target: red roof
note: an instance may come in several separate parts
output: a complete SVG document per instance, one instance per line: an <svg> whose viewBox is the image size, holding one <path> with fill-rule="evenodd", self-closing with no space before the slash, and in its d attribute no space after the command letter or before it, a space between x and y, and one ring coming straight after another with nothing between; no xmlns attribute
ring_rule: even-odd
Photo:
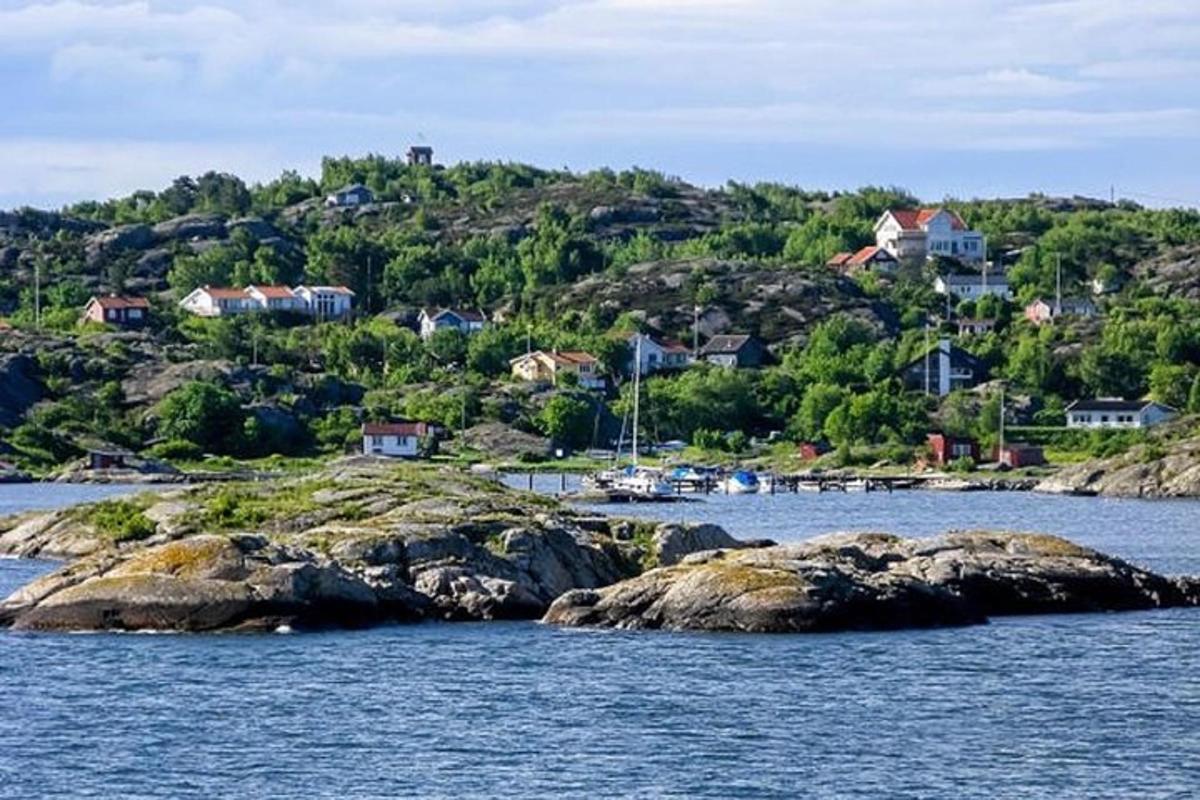
<svg viewBox="0 0 1200 800"><path fill-rule="evenodd" d="M965 230L966 226L957 213L942 208L923 208L921 209L895 209L888 211L903 229L914 231L923 230L930 220L943 210L950 216L952 230Z"/></svg>
<svg viewBox="0 0 1200 800"><path fill-rule="evenodd" d="M387 436L420 437L428 435L431 427L425 422L402 422L400 423L367 423L363 425L362 430L363 435L372 436Z"/></svg>
<svg viewBox="0 0 1200 800"><path fill-rule="evenodd" d="M241 289L222 287L203 287L202 291L206 293L214 299L244 299L246 295L245 291Z"/></svg>
<svg viewBox="0 0 1200 800"><path fill-rule="evenodd" d="M691 353L691 348L677 341L664 339L659 343L665 352L674 352Z"/></svg>
<svg viewBox="0 0 1200 800"><path fill-rule="evenodd" d="M111 310L132 308L149 309L149 303L145 298L110 295L108 296L97 296L92 298L92 302L97 303L103 310Z"/></svg>
<svg viewBox="0 0 1200 800"><path fill-rule="evenodd" d="M292 299L296 296L289 287L283 286L252 285L247 289L253 289L268 299Z"/></svg>
<svg viewBox="0 0 1200 800"><path fill-rule="evenodd" d="M845 266L855 254L848 252L839 252L829 259L826 266L837 267Z"/></svg>
<svg viewBox="0 0 1200 800"><path fill-rule="evenodd" d="M859 250L845 262L847 266L860 266L868 263L878 255L882 253L885 260L894 260L890 253L877 246L868 246Z"/></svg>

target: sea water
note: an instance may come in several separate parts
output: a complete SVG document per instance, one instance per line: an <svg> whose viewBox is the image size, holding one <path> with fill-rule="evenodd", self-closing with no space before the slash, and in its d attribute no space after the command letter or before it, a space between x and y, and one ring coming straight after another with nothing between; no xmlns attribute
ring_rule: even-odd
<svg viewBox="0 0 1200 800"><path fill-rule="evenodd" d="M181 636L0 634L0 797L709 797L1187 798L1200 796L1200 609L1118 614L1005 618L973 628L864 634L769 636L561 630L530 623L426 624L318 634ZM1059 533L1157 570L1200 573L1199 502L1114 501L1026 494L897 494L719 497L681 506L607 507L606 512L723 523L735 536L794 540L831 530L886 530L918 536L954 528L1002 528ZM0 593L5 593L54 565L3 560L0 564ZM0 506L53 505L56 497L20 498L29 487L0 487ZM70 486L62 503L90 497Z"/></svg>

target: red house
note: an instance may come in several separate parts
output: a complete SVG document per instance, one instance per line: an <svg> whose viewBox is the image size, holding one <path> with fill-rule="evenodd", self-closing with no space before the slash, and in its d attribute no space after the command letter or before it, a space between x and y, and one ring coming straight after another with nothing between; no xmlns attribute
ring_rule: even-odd
<svg viewBox="0 0 1200 800"><path fill-rule="evenodd" d="M1042 447L1021 443L1006 444L1003 448L997 447L995 453L995 462L1013 469L1045 465L1047 463Z"/></svg>
<svg viewBox="0 0 1200 800"><path fill-rule="evenodd" d="M83 310L82 321L107 324L123 328L137 328L144 325L149 315L149 303L145 298L111 295L107 296L93 296Z"/></svg>
<svg viewBox="0 0 1200 800"><path fill-rule="evenodd" d="M938 466L945 466L954 461L965 458L969 458L978 463L980 459L980 450L978 442L974 439L962 437L956 437L941 433L930 433L927 438L932 451L934 463Z"/></svg>

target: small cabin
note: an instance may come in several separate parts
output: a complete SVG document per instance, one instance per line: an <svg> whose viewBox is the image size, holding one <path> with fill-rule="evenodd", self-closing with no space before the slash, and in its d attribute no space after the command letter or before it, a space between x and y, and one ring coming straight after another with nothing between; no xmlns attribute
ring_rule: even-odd
<svg viewBox="0 0 1200 800"><path fill-rule="evenodd" d="M95 470L123 469L129 466L128 461L134 455L130 452L116 448L94 448L87 451L88 469Z"/></svg>
<svg viewBox="0 0 1200 800"><path fill-rule="evenodd" d="M150 308L149 303L145 298L128 296L108 295L106 296L93 296L83 310L82 321L99 323L127 329L135 329L144 326L148 318Z"/></svg>
<svg viewBox="0 0 1200 800"><path fill-rule="evenodd" d="M1013 469L1018 469L1045 465L1047 462L1042 447L1021 443L1010 443L1002 447L997 447L995 453L995 461L1001 465Z"/></svg>
<svg viewBox="0 0 1200 800"><path fill-rule="evenodd" d="M973 459L977 464L980 460L980 448L977 441L968 437L957 437L942 433L929 433L928 442L932 452L934 464L940 467L944 467L955 461L967 458Z"/></svg>
<svg viewBox="0 0 1200 800"><path fill-rule="evenodd" d="M367 423L362 426L362 450L364 454L396 458L415 458L420 455L422 443L434 434L434 427L424 422L400 422L396 423Z"/></svg>

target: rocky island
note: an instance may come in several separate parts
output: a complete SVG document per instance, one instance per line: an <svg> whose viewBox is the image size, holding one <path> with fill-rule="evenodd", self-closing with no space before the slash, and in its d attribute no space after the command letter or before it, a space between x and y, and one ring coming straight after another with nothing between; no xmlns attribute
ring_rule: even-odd
<svg viewBox="0 0 1200 800"><path fill-rule="evenodd" d="M19 590L0 604L0 625L29 630L112 630L235 631L343 627L425 620L540 619L562 625L769 632L794 632L966 625L1000 614L1124 610L1200 604L1200 581L1159 576L1051 536L963 532L928 540L907 540L880 534L835 535L799 545L738 541L717 526L645 523L601 517L450 468L417 467L355 457L335 463L319 473L267 482L193 486L0 520L0 555L70 559L69 563Z"/></svg>

